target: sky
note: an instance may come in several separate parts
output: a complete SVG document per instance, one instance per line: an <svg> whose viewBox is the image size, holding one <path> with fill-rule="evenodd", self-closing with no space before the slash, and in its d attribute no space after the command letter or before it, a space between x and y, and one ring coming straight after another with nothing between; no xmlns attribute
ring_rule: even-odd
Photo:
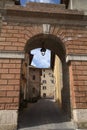
<svg viewBox="0 0 87 130"><path fill-rule="evenodd" d="M21 4L21 5L25 6L27 2L35 2L46 3L50 3L59 4L60 2L60 0L20 0Z"/></svg>
<svg viewBox="0 0 87 130"><path fill-rule="evenodd" d="M33 60L31 64L32 65L38 68L49 68L50 66L50 50L46 50L46 52L45 56L42 56L40 50L40 48L36 49L35 49L31 51L31 54L34 54L34 56ZM60 0L20 0L22 6L26 6L26 3L29 2L35 2L46 3L50 3L59 4L60 2Z"/></svg>
<svg viewBox="0 0 87 130"><path fill-rule="evenodd" d="M50 50L46 49L46 52L44 56L42 56L40 50L42 48L37 48L39 49L35 49L31 51L31 54L34 54L33 60L31 64L32 65L38 68L49 68L50 66Z"/></svg>

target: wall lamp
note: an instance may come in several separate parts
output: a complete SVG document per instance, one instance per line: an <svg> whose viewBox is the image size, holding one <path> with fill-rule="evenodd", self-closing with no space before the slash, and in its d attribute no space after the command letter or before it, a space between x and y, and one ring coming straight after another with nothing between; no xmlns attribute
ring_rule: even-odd
<svg viewBox="0 0 87 130"><path fill-rule="evenodd" d="M42 44L42 48L40 50L42 56L44 56L46 51L46 48L44 46L44 41Z"/></svg>

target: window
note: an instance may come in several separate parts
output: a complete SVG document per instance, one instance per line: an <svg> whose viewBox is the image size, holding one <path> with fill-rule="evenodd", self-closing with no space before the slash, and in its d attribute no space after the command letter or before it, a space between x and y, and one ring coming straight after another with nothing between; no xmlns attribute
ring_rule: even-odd
<svg viewBox="0 0 87 130"><path fill-rule="evenodd" d="M43 90L46 90L46 86L43 86Z"/></svg>
<svg viewBox="0 0 87 130"><path fill-rule="evenodd" d="M48 74L51 75L51 73Z"/></svg>
<svg viewBox="0 0 87 130"><path fill-rule="evenodd" d="M52 73L51 77L54 77Z"/></svg>
<svg viewBox="0 0 87 130"><path fill-rule="evenodd" d="M35 75L33 75L33 80L35 80Z"/></svg>
<svg viewBox="0 0 87 130"><path fill-rule="evenodd" d="M43 80L43 83L46 83L46 80Z"/></svg>
<svg viewBox="0 0 87 130"><path fill-rule="evenodd" d="M45 74L43 76L45 79Z"/></svg>
<svg viewBox="0 0 87 130"><path fill-rule="evenodd" d="M54 80L51 80L51 83L54 83Z"/></svg>
<svg viewBox="0 0 87 130"><path fill-rule="evenodd" d="M51 77L54 77L52 73L49 73L50 78Z"/></svg>
<svg viewBox="0 0 87 130"><path fill-rule="evenodd" d="M46 97L46 93L43 93L43 97L45 98Z"/></svg>
<svg viewBox="0 0 87 130"><path fill-rule="evenodd" d="M32 88L32 93L35 94L35 88Z"/></svg>
<svg viewBox="0 0 87 130"><path fill-rule="evenodd" d="M45 72L45 69L43 69L43 72Z"/></svg>

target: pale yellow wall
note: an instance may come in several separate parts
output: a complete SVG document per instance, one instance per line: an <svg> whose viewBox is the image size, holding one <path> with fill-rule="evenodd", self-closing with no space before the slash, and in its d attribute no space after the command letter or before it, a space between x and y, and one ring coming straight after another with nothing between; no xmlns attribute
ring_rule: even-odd
<svg viewBox="0 0 87 130"><path fill-rule="evenodd" d="M62 64L60 60L56 54L55 56L55 60L54 69L55 83L55 97L56 103L57 101L60 108L62 107L61 91L63 86L62 83L63 85L62 80Z"/></svg>
<svg viewBox="0 0 87 130"><path fill-rule="evenodd" d="M42 69L41 83L41 97L43 97L43 93L46 93L46 97L49 98L54 98L55 88L55 82L53 73L52 69L48 68L49 69ZM43 89L43 86L46 86L46 89ZM43 82L45 79L46 83L43 83ZM45 78L44 76L45 74ZM45 70L45 71L44 72L44 70ZM53 81L53 82L52 83L52 81Z"/></svg>

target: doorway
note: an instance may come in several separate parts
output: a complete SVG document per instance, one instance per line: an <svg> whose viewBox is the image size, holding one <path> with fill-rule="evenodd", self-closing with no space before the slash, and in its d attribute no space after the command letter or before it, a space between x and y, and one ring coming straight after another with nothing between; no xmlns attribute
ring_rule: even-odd
<svg viewBox="0 0 87 130"><path fill-rule="evenodd" d="M44 111L47 104L51 104L51 106L56 104L56 108L58 108L57 114L59 114L61 110L62 113L60 115L62 119L61 118L59 122L59 118L57 121L58 121L57 123L65 120L65 117L67 117L66 120L70 121L71 119L71 110L70 97L69 82L69 78L68 67L65 61L66 51L64 45L60 39L53 35L44 35L40 34L40 35L35 36L30 39L27 42L25 48L25 52L26 56L25 57L25 61L27 65L26 66L26 98L27 100L27 91L30 92L28 88L28 85L32 83L28 80L29 76L29 72L28 65L30 59L30 55L29 55L31 50L37 48L42 48L42 44L44 40L45 41L44 46L47 49L51 50L51 68L54 73L54 69L55 71L55 81L56 85L55 90L55 95L53 99L48 98L46 93L43 93L43 97L44 97L47 99L43 100L41 98L39 94L37 102L34 103L36 104L28 103L29 110L32 109L32 111L36 110L37 112L38 106L37 108L38 104L40 106L42 103L43 101L44 107ZM38 118L38 116L35 112L35 115L30 114L29 117L25 116L28 121L31 117L31 116L35 118L37 122ZM26 109L27 112L28 110L28 108L24 108ZM26 113L25 115L27 115L28 114L25 112ZM29 113L31 113L30 110ZM42 116L39 117L42 118ZM40 90L39 92L41 92ZM35 116L36 114L36 118ZM49 106L48 107L49 109ZM42 110L42 107L41 108ZM48 112L48 109L47 110Z"/></svg>

